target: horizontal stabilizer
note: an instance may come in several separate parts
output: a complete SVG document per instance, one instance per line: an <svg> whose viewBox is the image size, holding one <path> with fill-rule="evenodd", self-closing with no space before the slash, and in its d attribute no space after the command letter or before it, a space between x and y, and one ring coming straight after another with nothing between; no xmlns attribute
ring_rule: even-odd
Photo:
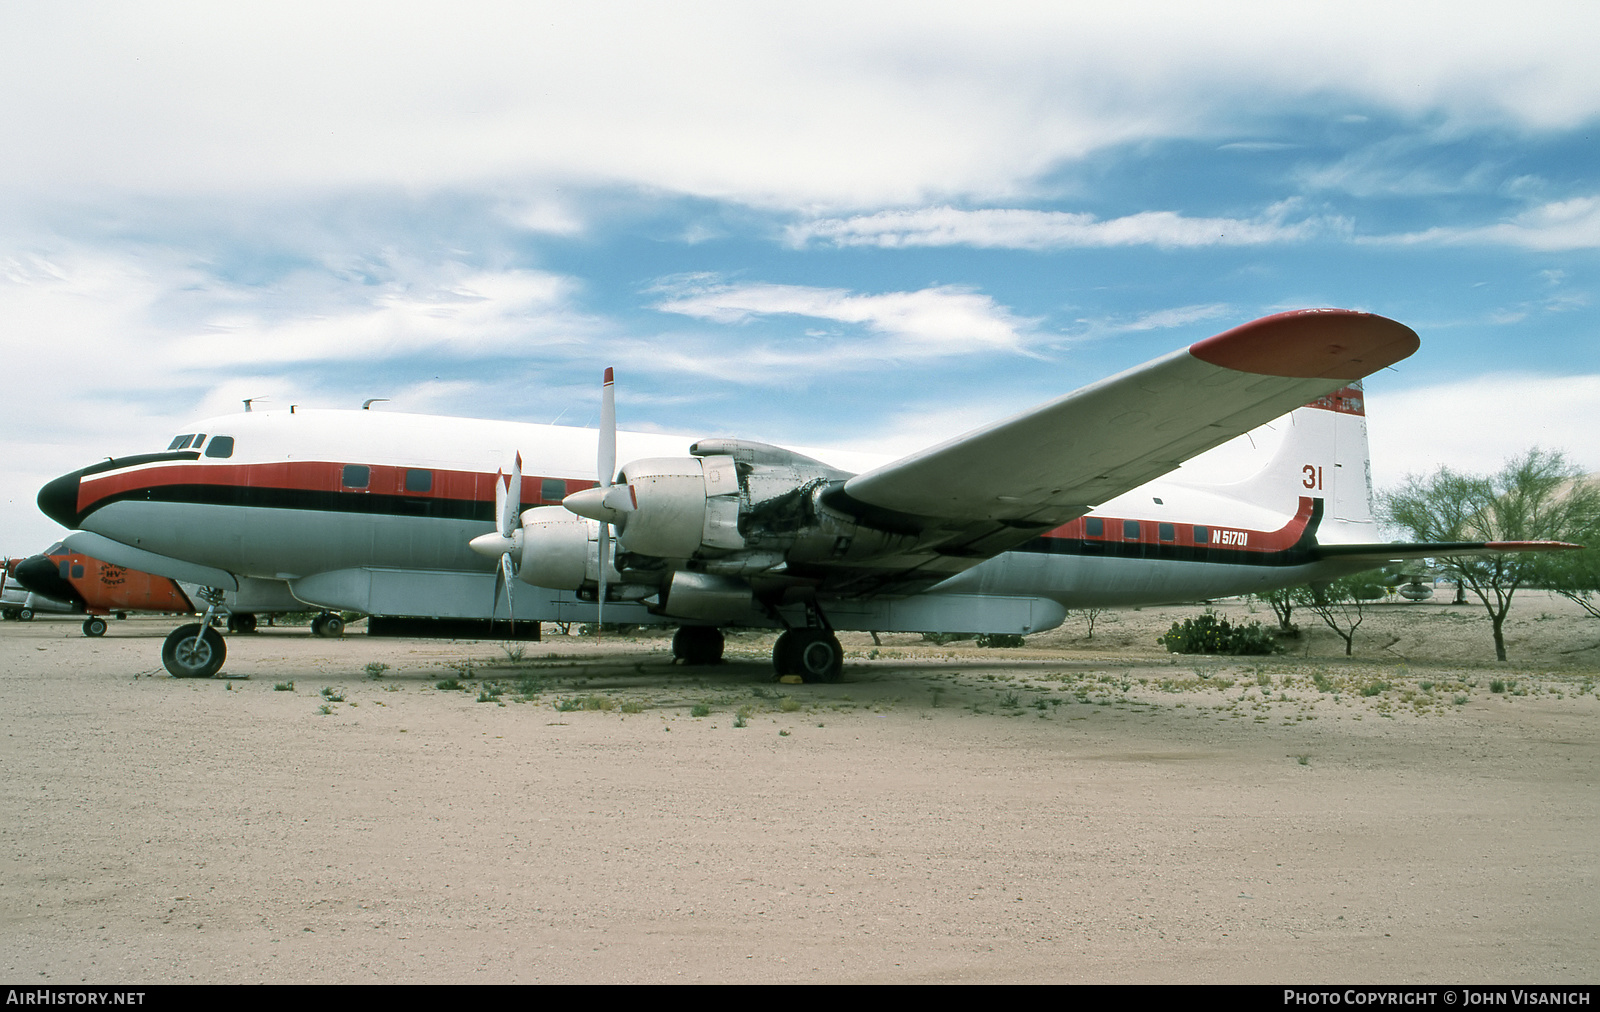
<svg viewBox="0 0 1600 1012"><path fill-rule="evenodd" d="M1411 559L1502 555L1546 551L1580 550L1586 546L1563 542L1543 540L1537 541L1404 543L1331 545L1318 546L1315 553L1319 559L1371 562L1374 566Z"/></svg>

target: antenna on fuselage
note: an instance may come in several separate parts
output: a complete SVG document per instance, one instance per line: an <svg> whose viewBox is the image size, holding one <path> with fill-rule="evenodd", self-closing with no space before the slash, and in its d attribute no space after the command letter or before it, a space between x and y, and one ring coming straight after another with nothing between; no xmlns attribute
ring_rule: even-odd
<svg viewBox="0 0 1600 1012"><path fill-rule="evenodd" d="M242 400L246 414L252 412L252 403L258 401L266 401L271 398L259 397L246 398Z"/></svg>
<svg viewBox="0 0 1600 1012"><path fill-rule="evenodd" d="M378 402L386 402L390 400L389 398L370 398L363 401L362 410L370 410L371 405Z"/></svg>

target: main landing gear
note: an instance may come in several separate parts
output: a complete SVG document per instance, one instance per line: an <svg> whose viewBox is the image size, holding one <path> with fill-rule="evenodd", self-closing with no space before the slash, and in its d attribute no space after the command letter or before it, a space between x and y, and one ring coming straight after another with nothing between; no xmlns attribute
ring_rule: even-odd
<svg viewBox="0 0 1600 1012"><path fill-rule="evenodd" d="M682 626L675 632L672 646L674 658L688 665L698 666L719 664L722 659L726 640L721 630L713 626Z"/></svg>
<svg viewBox="0 0 1600 1012"><path fill-rule="evenodd" d="M843 649L820 609L813 603L807 605L807 627L788 629L778 637L773 650L773 663L777 677L796 675L806 682L837 682L842 674Z"/></svg>
<svg viewBox="0 0 1600 1012"><path fill-rule="evenodd" d="M255 614L246 612L230 613L227 622L227 629L228 633L251 634L257 630L257 618Z"/></svg>
<svg viewBox="0 0 1600 1012"><path fill-rule="evenodd" d="M86 637L98 637L104 635L107 629L107 625L104 619L98 616L91 616L86 618L82 626L82 631Z"/></svg>
<svg viewBox="0 0 1600 1012"><path fill-rule="evenodd" d="M311 630L314 635L326 638L337 638L342 636L345 628L343 619L339 614L328 612L323 612L314 617L311 622Z"/></svg>

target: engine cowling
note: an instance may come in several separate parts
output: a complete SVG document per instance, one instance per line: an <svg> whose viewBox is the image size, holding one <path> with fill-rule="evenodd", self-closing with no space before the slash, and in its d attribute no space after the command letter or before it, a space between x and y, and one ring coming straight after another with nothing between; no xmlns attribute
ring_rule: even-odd
<svg viewBox="0 0 1600 1012"><path fill-rule="evenodd" d="M531 585L552 589L577 591L583 585L587 577L593 522L577 517L558 505L530 509L522 514L517 575L519 579Z"/></svg>
<svg viewBox="0 0 1600 1012"><path fill-rule="evenodd" d="M660 558L689 559L708 552L713 555L736 551L746 547L738 529L740 494L738 471L732 457L718 455L703 457L669 458L646 458L630 462L618 477L619 486L608 493L598 487L575 493L564 500L564 508L585 517L613 524L617 528L619 545L624 552ZM617 495L621 487L628 489L628 502L618 509Z"/></svg>

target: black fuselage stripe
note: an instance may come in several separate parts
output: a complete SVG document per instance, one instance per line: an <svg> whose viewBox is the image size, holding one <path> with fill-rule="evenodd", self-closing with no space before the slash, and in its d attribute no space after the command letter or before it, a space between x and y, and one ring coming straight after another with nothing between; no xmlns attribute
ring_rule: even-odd
<svg viewBox="0 0 1600 1012"><path fill-rule="evenodd" d="M418 496L403 496L351 491L325 491L211 484L167 485L118 493L95 502L82 516L121 501L308 511L356 515L404 517L494 523L493 504L486 502ZM1056 537L1036 537L1010 551L1050 555L1273 567L1305 565L1322 557L1313 536L1321 516L1320 499L1303 536L1289 549L1263 552L1211 545L1195 546L1143 541L1120 541Z"/></svg>
<svg viewBox="0 0 1600 1012"><path fill-rule="evenodd" d="M351 491L326 491L211 484L166 485L117 493L95 502L83 513L82 518L117 502L154 502L185 505L201 505L324 512L351 514L494 522L493 503L422 496L407 496Z"/></svg>

